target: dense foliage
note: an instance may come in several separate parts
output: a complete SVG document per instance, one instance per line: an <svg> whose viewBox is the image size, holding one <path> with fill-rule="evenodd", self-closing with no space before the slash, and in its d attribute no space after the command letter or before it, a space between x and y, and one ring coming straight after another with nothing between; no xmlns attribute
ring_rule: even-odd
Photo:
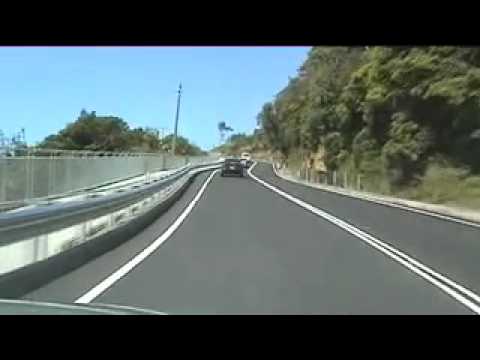
<svg viewBox="0 0 480 360"><path fill-rule="evenodd" d="M267 150L266 147L265 141L262 135L255 131L253 135L248 135L244 133L236 133L231 135L224 144L213 150L218 151L230 155L239 155L243 152L249 152L253 153Z"/></svg>
<svg viewBox="0 0 480 360"><path fill-rule="evenodd" d="M177 136L176 143L176 154L183 155L204 155L207 153L196 145L191 143L185 138L181 136ZM173 138L173 135L168 135L162 139L162 148L170 150Z"/></svg>
<svg viewBox="0 0 480 360"><path fill-rule="evenodd" d="M118 117L108 116L97 116L95 112L89 112L82 110L80 115L76 121L69 124L57 134L48 136L39 145L39 147L54 149L105 151L120 151L151 152L168 151L171 147L172 135L167 136L162 139L159 138L158 130L151 128L135 128L131 129L127 123L122 119ZM184 155L198 155L203 153L200 148L192 144L186 139L182 137L177 137L176 148L176 153Z"/></svg>
<svg viewBox="0 0 480 360"><path fill-rule="evenodd" d="M270 147L287 157L295 151L309 153L317 151L320 145L325 149L325 163L331 171L350 163L360 172L375 171L384 175L392 186L401 186L410 184L423 175L429 163L439 158L458 167L463 167L474 173L480 171L480 48L442 47L433 46L429 47L313 47L298 73L271 103L266 103L257 118Z"/></svg>

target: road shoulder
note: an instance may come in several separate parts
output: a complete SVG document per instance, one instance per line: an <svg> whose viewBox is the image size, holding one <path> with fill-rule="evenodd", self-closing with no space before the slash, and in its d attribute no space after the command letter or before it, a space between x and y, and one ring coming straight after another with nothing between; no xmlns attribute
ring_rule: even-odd
<svg viewBox="0 0 480 360"><path fill-rule="evenodd" d="M480 212L468 209L456 208L410 200L386 196L370 193L347 189L321 184L313 183L298 179L287 173L281 169L277 169L273 164L271 165L276 176L285 180L301 185L312 188L330 192L345 196L351 197L383 205L402 208L409 211L416 212L420 212L425 215L441 218L446 220L453 221L480 228Z"/></svg>

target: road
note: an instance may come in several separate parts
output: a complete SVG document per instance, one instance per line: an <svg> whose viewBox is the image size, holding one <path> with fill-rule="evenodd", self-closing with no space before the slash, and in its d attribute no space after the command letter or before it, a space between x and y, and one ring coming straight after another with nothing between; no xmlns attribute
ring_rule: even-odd
<svg viewBox="0 0 480 360"><path fill-rule="evenodd" d="M29 299L70 303L98 292L86 301L143 307L172 314L474 314L480 311L479 302L464 294L463 287L478 293L480 289L480 268L477 260L480 253L480 228L473 227L347 197L291 183L275 176L270 165L258 163L252 172L255 178L221 178L217 172L200 174L179 201L165 214L133 239L76 270L25 296ZM418 266L404 259L408 254L422 263ZM384 248L389 245L402 252L397 256ZM443 274L447 279L439 280L439 276L428 273L432 269Z"/></svg>

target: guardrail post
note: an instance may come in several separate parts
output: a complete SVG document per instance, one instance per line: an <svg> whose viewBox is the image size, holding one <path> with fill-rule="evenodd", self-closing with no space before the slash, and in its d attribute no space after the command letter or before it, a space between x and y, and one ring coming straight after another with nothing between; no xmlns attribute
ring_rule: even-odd
<svg viewBox="0 0 480 360"><path fill-rule="evenodd" d="M47 258L48 256L49 247L48 246L48 240L49 234L44 234L46 235L42 235L43 245L43 259Z"/></svg>
<svg viewBox="0 0 480 360"><path fill-rule="evenodd" d="M35 237L33 247L34 245L33 252L33 259L35 262L39 260L39 249L40 239L37 235L37 237Z"/></svg>
<svg viewBox="0 0 480 360"><path fill-rule="evenodd" d="M114 213L113 213L108 216L108 228L111 229L114 227L114 222L115 224L114 217Z"/></svg>
<svg viewBox="0 0 480 360"><path fill-rule="evenodd" d="M81 240L82 242L86 241L87 237L88 233L87 235L87 223L89 222L83 222L81 225Z"/></svg>
<svg viewBox="0 0 480 360"><path fill-rule="evenodd" d="M48 257L48 234L44 234L38 236L34 238L34 242L33 255L34 261L40 261Z"/></svg>

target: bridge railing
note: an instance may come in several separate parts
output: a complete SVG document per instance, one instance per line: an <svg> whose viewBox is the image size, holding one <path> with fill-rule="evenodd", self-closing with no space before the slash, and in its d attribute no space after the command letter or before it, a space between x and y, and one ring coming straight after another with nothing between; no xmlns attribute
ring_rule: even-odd
<svg viewBox="0 0 480 360"><path fill-rule="evenodd" d="M40 149L17 152L14 157L0 157L0 205L6 206L18 203L23 203L30 200L66 194L76 191L151 173L179 168L188 164L194 164L210 160L212 156L176 156L166 153L120 153L85 151L75 151Z"/></svg>
<svg viewBox="0 0 480 360"><path fill-rule="evenodd" d="M174 201L198 172L214 169L221 165L218 161L209 160L195 165L189 165L164 177L133 184L129 187L106 193L92 193L90 197L78 201L56 202L25 209L0 213L0 293L0 297L10 294L17 294L30 290L40 283L67 271L74 264L80 264L112 247L114 243L126 240L154 220L156 216ZM82 248L83 244L89 245ZM40 273L45 270L45 275Z"/></svg>

